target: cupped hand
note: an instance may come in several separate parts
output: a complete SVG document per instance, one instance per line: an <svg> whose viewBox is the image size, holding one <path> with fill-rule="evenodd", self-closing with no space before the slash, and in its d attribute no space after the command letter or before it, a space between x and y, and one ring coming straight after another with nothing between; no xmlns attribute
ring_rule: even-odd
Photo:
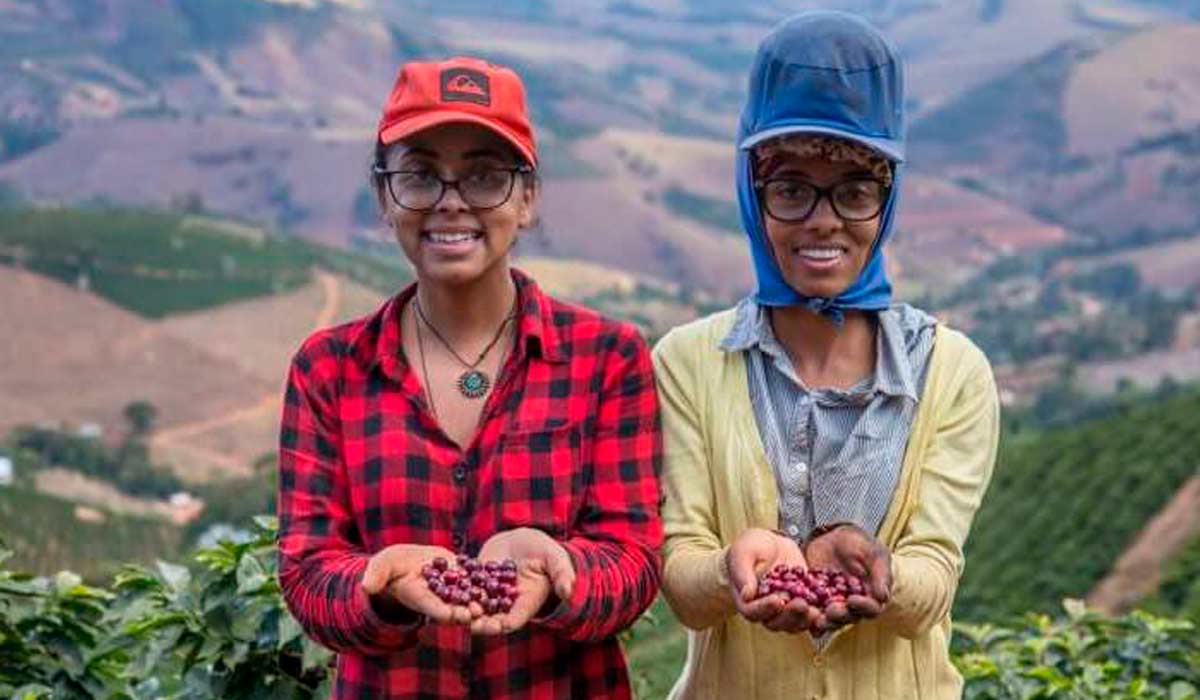
<svg viewBox="0 0 1200 700"><path fill-rule="evenodd" d="M857 526L843 523L809 541L803 551L809 564L816 568L833 569L858 576L866 585L865 595L849 595L843 603L834 603L827 608L814 625L816 631L826 631L864 619L876 617L882 613L890 598L892 585L891 570L891 557L889 549L878 540Z"/></svg>
<svg viewBox="0 0 1200 700"><path fill-rule="evenodd" d="M509 611L485 616L477 603L471 603L471 612L475 616L470 628L473 633L484 635L496 635L509 633L521 629L545 607L552 593L560 600L569 600L574 587L576 574L569 554L561 544L542 531L531 528L519 528L494 534L481 549L478 558L483 561L512 559L517 565L517 595Z"/></svg>
<svg viewBox="0 0 1200 700"><path fill-rule="evenodd" d="M773 593L760 596L759 583L762 575L777 566L806 568L807 564L804 554L797 542L781 534L761 528L751 528L742 533L727 551L730 590L738 613L748 620L759 623L774 631L795 633L809 629L817 621L819 613L800 599L785 601L784 597Z"/></svg>
<svg viewBox="0 0 1200 700"><path fill-rule="evenodd" d="M397 604L410 611L436 622L467 624L471 619L470 612L464 608L455 608L440 600L430 589L426 580L422 575L422 569L438 558L445 558L449 563L455 560L454 552L441 547L410 544L396 544L381 550L372 556L367 565L362 581L363 590L373 599Z"/></svg>

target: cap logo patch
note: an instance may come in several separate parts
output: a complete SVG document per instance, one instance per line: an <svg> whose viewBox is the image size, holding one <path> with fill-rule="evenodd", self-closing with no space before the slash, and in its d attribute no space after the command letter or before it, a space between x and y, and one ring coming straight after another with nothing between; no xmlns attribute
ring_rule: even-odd
<svg viewBox="0 0 1200 700"><path fill-rule="evenodd" d="M452 68L441 72L441 101L446 102L468 102L490 107L490 82L488 76L480 71L467 68Z"/></svg>

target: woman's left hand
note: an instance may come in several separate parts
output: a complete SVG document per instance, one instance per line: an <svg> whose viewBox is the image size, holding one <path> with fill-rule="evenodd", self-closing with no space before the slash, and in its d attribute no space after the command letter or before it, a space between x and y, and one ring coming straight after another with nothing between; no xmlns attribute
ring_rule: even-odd
<svg viewBox="0 0 1200 700"><path fill-rule="evenodd" d="M890 550L874 537L855 525L844 523L816 537L805 546L804 555L810 567L836 570L855 575L864 581L868 595L850 595L844 603L835 603L826 609L815 627L817 631L827 631L859 620L872 618L881 614L890 597L892 584Z"/></svg>
<svg viewBox="0 0 1200 700"><path fill-rule="evenodd" d="M560 601L570 599L575 580L575 572L569 555L562 545L542 531L531 528L519 528L494 534L482 547L478 558L482 561L512 559L518 564L518 594L511 609L506 613L476 616L471 625L472 634L495 635L508 633L521 629L544 607L552 590Z"/></svg>

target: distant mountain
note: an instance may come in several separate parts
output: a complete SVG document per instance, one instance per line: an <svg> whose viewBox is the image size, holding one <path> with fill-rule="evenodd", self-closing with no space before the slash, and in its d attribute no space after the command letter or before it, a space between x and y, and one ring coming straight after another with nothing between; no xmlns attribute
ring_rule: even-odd
<svg viewBox="0 0 1200 700"><path fill-rule="evenodd" d="M837 7L861 13L887 28L909 60L914 114L931 114L1066 41L1111 37L1178 16L1170 4L1099 0L937 2L933 0L841 0L835 3L684 1L525 0L500 4L478 0L383 2L364 0L267 2L262 0L119 2L112 0L9 0L0 4L0 180L35 200L116 202L204 208L346 246L374 226L365 175L373 123L400 61L469 51L513 64L526 77L545 157L547 237L527 242L528 252L617 263L727 295L745 291L751 279L743 245L702 220L681 215L661 195L665 187L696 190L693 182L650 183L644 172L613 173L592 138L611 129L712 140L720 155L705 166L726 179L733 159L730 144L752 50L772 23L803 6ZM944 157L914 164L922 173L942 178ZM637 154L652 164L660 156L652 150ZM732 188L711 195L732 203Z"/></svg>
<svg viewBox="0 0 1200 700"><path fill-rule="evenodd" d="M1076 42L1057 47L992 82L972 90L921 120L912 130L914 160L952 179L971 182L981 189L1086 236L1107 239L1200 233L1200 80L1200 23L1152 28L1115 40Z"/></svg>

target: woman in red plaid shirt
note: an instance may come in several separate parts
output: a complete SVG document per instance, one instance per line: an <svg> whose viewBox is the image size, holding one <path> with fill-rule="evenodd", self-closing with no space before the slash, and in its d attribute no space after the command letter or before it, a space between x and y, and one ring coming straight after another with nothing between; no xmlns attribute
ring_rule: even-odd
<svg viewBox="0 0 1200 700"><path fill-rule="evenodd" d="M379 125L373 181L384 218L416 271L417 281L368 317L316 333L304 342L290 366L280 438L280 579L287 605L310 636L338 652L334 698L626 698L630 692L623 655L614 634L633 623L657 594L660 577L659 474L662 450L657 400L648 349L635 328L547 297L529 277L509 267L509 254L520 230L533 222L539 191L536 148L521 81L509 68L458 57L444 62L403 65ZM518 594L509 612L489 614L477 603L451 607L435 596L422 576L423 566L461 554L518 563Z"/></svg>

